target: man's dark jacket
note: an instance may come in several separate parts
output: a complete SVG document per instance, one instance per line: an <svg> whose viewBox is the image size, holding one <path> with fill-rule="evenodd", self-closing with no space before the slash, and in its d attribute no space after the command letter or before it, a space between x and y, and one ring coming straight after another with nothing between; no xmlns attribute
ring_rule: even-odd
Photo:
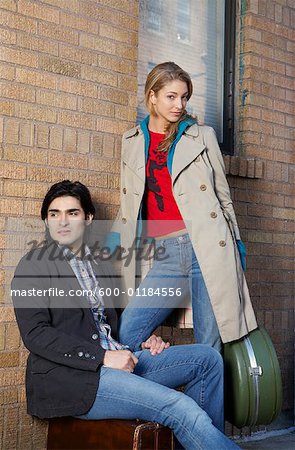
<svg viewBox="0 0 295 450"><path fill-rule="evenodd" d="M30 352L27 364L26 380L27 400L28 413L43 418L82 414L87 412L91 407L95 399L99 382L100 370L103 361L105 350L100 346L98 333L88 301L86 296L72 295L82 290L69 264L64 258L60 248L53 243L45 247L33 250L23 257L17 267L12 283L12 295L17 321L24 344ZM115 286L112 269L106 262L97 259L92 264L100 286L103 288ZM116 338L117 322L116 312L112 305L112 299L109 295L105 300L107 321L111 325L113 338ZM37 290L44 290L51 288L65 291L65 296L53 296L48 293L41 296L36 294ZM35 288L35 295L23 295L31 291Z"/></svg>

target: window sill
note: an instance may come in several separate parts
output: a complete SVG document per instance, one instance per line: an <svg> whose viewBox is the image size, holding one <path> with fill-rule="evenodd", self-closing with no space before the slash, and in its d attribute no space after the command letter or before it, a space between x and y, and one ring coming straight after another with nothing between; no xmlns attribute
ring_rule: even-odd
<svg viewBox="0 0 295 450"><path fill-rule="evenodd" d="M225 155L223 156L227 175L234 176L249 178L254 178L259 179L263 178L264 168L264 161L258 159L241 157L237 156Z"/></svg>

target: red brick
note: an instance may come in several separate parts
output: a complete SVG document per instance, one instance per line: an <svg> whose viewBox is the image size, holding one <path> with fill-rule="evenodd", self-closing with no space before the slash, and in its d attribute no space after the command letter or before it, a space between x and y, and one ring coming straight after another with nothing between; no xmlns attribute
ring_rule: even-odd
<svg viewBox="0 0 295 450"><path fill-rule="evenodd" d="M295 137L295 130L294 130L289 127L282 126L278 125L273 125L274 134L275 136L284 137L287 139L294 139Z"/></svg>
<svg viewBox="0 0 295 450"><path fill-rule="evenodd" d="M272 243L272 233L269 233L260 231L256 231L248 230L247 235L247 241L251 242L255 242Z"/></svg>
<svg viewBox="0 0 295 450"><path fill-rule="evenodd" d="M284 100L286 96L286 90L283 88L276 87L276 89L274 89L273 85L266 84L262 83L261 86L261 94L265 95L266 96L272 97L275 99L280 99Z"/></svg>
<svg viewBox="0 0 295 450"><path fill-rule="evenodd" d="M258 217L273 217L273 208L270 206L252 205L248 205L247 210L247 211L250 216L252 215Z"/></svg>
<svg viewBox="0 0 295 450"><path fill-rule="evenodd" d="M261 158L265 160L273 160L274 158L274 154L272 149L267 147L268 148L262 147L246 145L246 150L248 157ZM250 176L254 177L255 173L255 166L254 168L254 172L252 169L252 175Z"/></svg>
<svg viewBox="0 0 295 450"><path fill-rule="evenodd" d="M288 89L290 86L290 78L289 78L285 76L279 75L275 75L274 78L274 85L276 86L280 86Z"/></svg>
<svg viewBox="0 0 295 450"><path fill-rule="evenodd" d="M295 199L294 195L293 197L286 196L288 197L285 197L285 205L286 207L295 208Z"/></svg>
<svg viewBox="0 0 295 450"><path fill-rule="evenodd" d="M285 64L279 63L275 61L264 59L262 59L261 64L262 69L272 72L277 73L285 74L286 72L286 68Z"/></svg>
<svg viewBox="0 0 295 450"><path fill-rule="evenodd" d="M262 244L261 247L261 255L275 256L292 257L294 256L294 250L287 245L277 244Z"/></svg>
<svg viewBox="0 0 295 450"><path fill-rule="evenodd" d="M288 220L295 220L295 209L289 208L274 208L273 213L274 217L275 217Z"/></svg>
<svg viewBox="0 0 295 450"><path fill-rule="evenodd" d="M269 219L267 218L262 217L260 220L262 230L284 231L285 229L285 221L283 220L273 218L273 217Z"/></svg>
<svg viewBox="0 0 295 450"><path fill-rule="evenodd" d="M271 111L264 109L262 111L262 120L269 121L267 122L272 122L282 124L286 123L285 122L285 115L282 113L273 111L273 110Z"/></svg>
<svg viewBox="0 0 295 450"><path fill-rule="evenodd" d="M286 147L286 149L287 151L283 152L277 151L275 155L277 161L286 163L293 164L295 163L295 153L289 153L294 149L292 148L288 150ZM293 148L294 146L294 145L293 141L290 141L291 145L290 146L291 148L293 143ZM287 147L286 142L285 145Z"/></svg>
<svg viewBox="0 0 295 450"><path fill-rule="evenodd" d="M278 111L284 112L285 113L294 114L294 105L292 105L292 103L286 101L282 101L276 100L274 102L274 109Z"/></svg>

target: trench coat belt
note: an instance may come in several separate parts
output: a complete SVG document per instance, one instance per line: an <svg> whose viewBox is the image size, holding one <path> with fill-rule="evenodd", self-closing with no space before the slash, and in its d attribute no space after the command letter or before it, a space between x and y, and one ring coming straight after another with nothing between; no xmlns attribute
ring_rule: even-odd
<svg viewBox="0 0 295 450"><path fill-rule="evenodd" d="M236 242L234 227L232 222L229 216L226 211L222 209L224 217L229 227L230 232L232 237L234 249L236 265L236 269L238 282L238 286L240 301L242 304L244 298L243 293L243 279L244 275L243 274L243 270L241 266L240 256Z"/></svg>

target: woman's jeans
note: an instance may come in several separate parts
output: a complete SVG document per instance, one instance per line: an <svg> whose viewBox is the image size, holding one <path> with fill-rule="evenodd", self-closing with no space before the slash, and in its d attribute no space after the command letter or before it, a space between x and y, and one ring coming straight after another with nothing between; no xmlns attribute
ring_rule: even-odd
<svg viewBox="0 0 295 450"><path fill-rule="evenodd" d="M102 367L97 395L93 405L87 414L78 417L87 420L108 419L114 418L121 419L133 419L137 418L160 423L171 428L180 444L187 450L238 449L236 445L222 433L224 421L223 414L223 365L222 358L217 351L205 345L194 344L175 346L164 350L161 354L154 356L147 350L134 353L139 360L133 373L106 367ZM173 389L184 384L186 385L185 394Z"/></svg>
<svg viewBox="0 0 295 450"><path fill-rule="evenodd" d="M127 345L133 350L139 350L141 342L145 341L152 333L167 317L175 308L183 307L182 302L185 297L191 295L192 303L194 331L196 342L209 345L221 351L221 341L215 317L212 308L210 300L198 262L188 234L182 236L156 241L156 249L162 248L164 253L161 254L161 259L155 259L151 269L137 290L137 295L133 296L121 316L119 323L119 341ZM165 292L173 294L171 296L165 295ZM178 296L179 292L183 295Z"/></svg>

